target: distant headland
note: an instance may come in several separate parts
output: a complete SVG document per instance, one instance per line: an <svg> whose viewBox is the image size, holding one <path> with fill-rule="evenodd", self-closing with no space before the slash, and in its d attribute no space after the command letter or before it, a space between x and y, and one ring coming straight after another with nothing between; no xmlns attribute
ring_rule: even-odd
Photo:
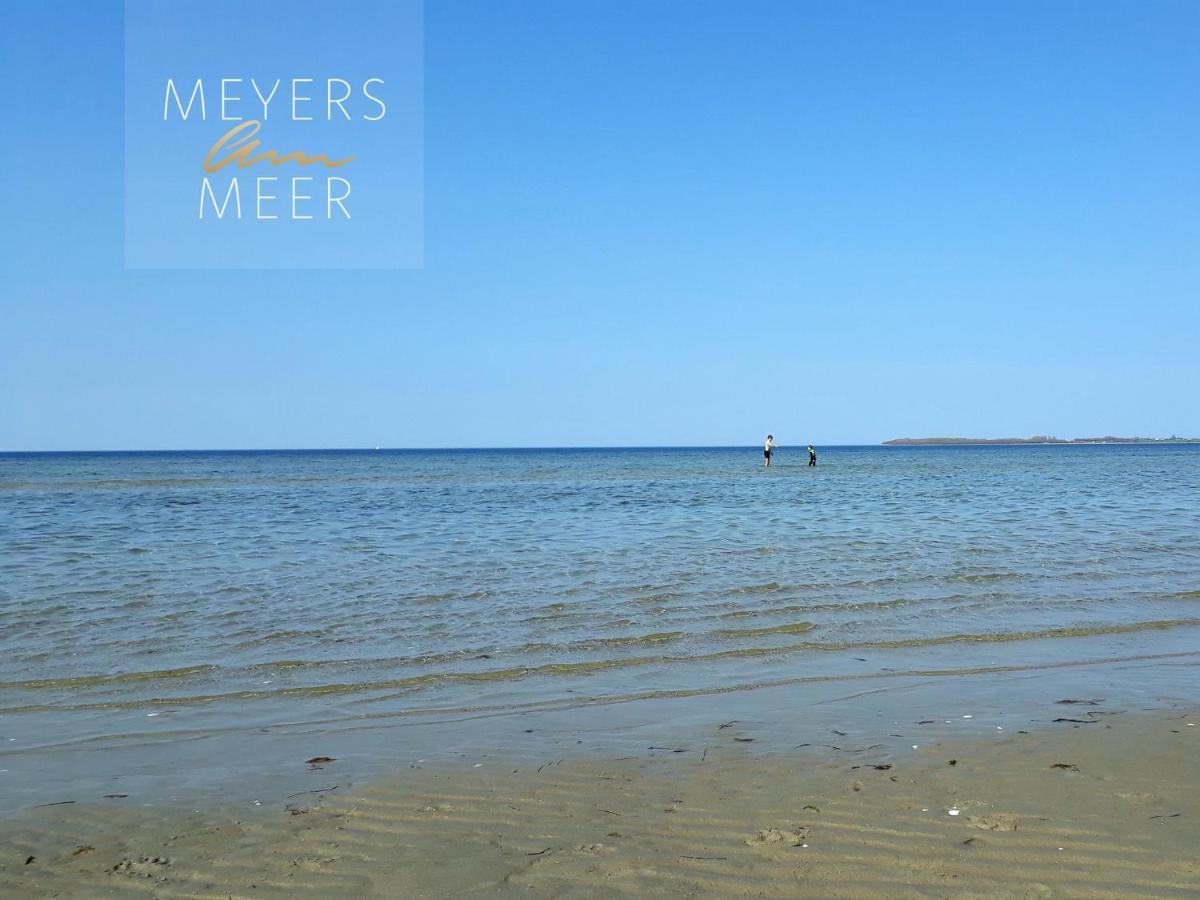
<svg viewBox="0 0 1200 900"><path fill-rule="evenodd" d="M997 438L993 439L950 437L904 438L893 439L882 442L886 446L966 445L991 445L1098 444L1150 444L1173 443L1200 443L1200 438L1183 438L1175 436L1161 438L1141 437L1117 437L1113 436L1066 439L1042 435L1026 438Z"/></svg>

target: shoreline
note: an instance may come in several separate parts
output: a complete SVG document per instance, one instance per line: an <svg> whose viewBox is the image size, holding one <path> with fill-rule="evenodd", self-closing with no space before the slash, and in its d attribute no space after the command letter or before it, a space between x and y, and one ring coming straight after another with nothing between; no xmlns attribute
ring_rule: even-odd
<svg viewBox="0 0 1200 900"><path fill-rule="evenodd" d="M315 787L251 807L123 807L76 803L46 807L0 822L0 896L400 896L431 897L513 892L535 897L692 895L833 896L1184 896L1200 891L1200 867L1193 854L1200 837L1200 801L1194 760L1200 748L1200 709L1194 702L1152 712L1114 707L1102 698L1084 696L1050 706L1059 721L1004 733L982 716L976 734L939 736L901 755L873 744L890 725L846 733L835 745L756 752L757 722L711 722L702 747L669 742L630 756L604 758L510 755L427 765L421 760L361 784L344 782L337 760L312 762Z"/></svg>
<svg viewBox="0 0 1200 900"><path fill-rule="evenodd" d="M373 709L356 700L332 702L320 716L289 703L259 711L243 708L234 720L230 709L155 712L153 719L140 709L127 713L128 731L114 733L113 709L94 722L111 733L59 732L37 714L4 714L0 761L0 822L45 804L92 801L110 794L129 795L130 802L159 806L171 801L204 806L213 795L243 806L311 787L312 775L301 762L320 754L337 757L341 776L365 782L415 762L533 756L555 746L563 757L592 759L630 755L670 740L699 740L715 718L754 721L756 739L746 747L756 753L784 750L803 743L819 744L833 730L868 735L897 755L932 737L955 737L982 720L1008 731L1042 726L1060 697L1096 695L1129 709L1147 709L1196 700L1193 672L1200 657L1185 632L1168 641L1155 631L1140 635L1115 634L1090 647L1091 657L1064 658L1061 647L1033 642L982 655L973 644L959 648L956 656L935 660L922 650L849 660L841 673L812 671L813 659L782 656L756 661L756 683L696 688L680 683L632 695L609 694L598 684L536 702L504 706ZM977 716L974 723L958 718L965 713Z"/></svg>

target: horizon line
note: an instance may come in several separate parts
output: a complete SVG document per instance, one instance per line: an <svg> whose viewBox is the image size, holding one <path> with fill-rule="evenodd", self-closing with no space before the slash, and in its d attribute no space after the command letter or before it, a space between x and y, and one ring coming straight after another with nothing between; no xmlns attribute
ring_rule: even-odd
<svg viewBox="0 0 1200 900"><path fill-rule="evenodd" d="M758 442L745 444L656 444L638 445L610 444L548 445L412 446L274 447L207 447L75 449L46 449L24 450L0 449L0 455L27 454L150 453L186 453L317 452L476 452L521 451L596 450L694 450L717 449L762 449ZM884 446L883 442L816 444L812 446L839 447L863 447ZM804 444L780 444L782 448L808 446Z"/></svg>
<svg viewBox="0 0 1200 900"><path fill-rule="evenodd" d="M651 450L757 450L760 446L756 443L739 444L557 445L428 446L388 447L384 446L302 447L212 447L69 449L0 449L0 456L26 455L140 454L191 453L202 454L233 453L305 453L452 452L559 451ZM811 443L813 447L842 448L882 447L887 448L1035 446L1116 446L1136 444L1165 444L1196 443L1195 439L1134 438L1105 442L1099 439L1080 439L1076 438L1047 442L1035 442L1019 439L1015 442L1007 442L1003 439L951 439L946 443L908 443L911 439L890 439L870 443L854 442ZM807 443L776 445L782 449L807 447ZM898 440L904 443L890 443Z"/></svg>

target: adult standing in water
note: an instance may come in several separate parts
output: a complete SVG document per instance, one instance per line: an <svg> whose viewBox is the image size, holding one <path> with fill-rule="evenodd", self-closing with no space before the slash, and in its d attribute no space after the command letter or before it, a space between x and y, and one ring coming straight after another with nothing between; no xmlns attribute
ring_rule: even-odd
<svg viewBox="0 0 1200 900"><path fill-rule="evenodd" d="M808 465L814 468L817 464L817 454L812 444L810 443L807 448L809 456L809 460Z"/></svg>
<svg viewBox="0 0 1200 900"><path fill-rule="evenodd" d="M773 435L769 434L764 444L764 467L768 467L771 465L771 461L773 450L777 445L774 442Z"/></svg>

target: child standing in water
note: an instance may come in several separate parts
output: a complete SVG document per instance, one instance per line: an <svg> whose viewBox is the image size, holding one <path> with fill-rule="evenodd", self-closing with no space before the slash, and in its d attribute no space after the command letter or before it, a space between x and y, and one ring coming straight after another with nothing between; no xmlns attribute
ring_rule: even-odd
<svg viewBox="0 0 1200 900"><path fill-rule="evenodd" d="M813 445L809 444L807 448L809 456L809 460L808 465L814 468L817 464L817 455Z"/></svg>
<svg viewBox="0 0 1200 900"><path fill-rule="evenodd" d="M764 467L770 467L773 449L777 446L774 442L773 435L769 434L764 444Z"/></svg>

